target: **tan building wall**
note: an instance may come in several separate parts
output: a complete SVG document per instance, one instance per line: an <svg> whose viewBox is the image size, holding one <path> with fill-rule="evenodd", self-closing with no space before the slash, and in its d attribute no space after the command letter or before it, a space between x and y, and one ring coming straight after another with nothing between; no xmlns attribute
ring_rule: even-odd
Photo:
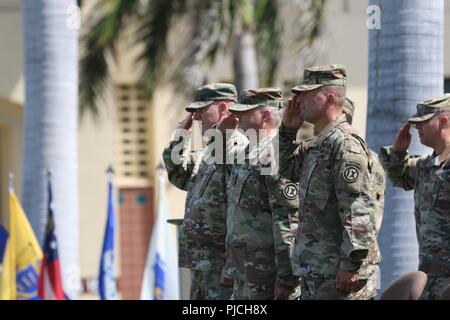
<svg viewBox="0 0 450 320"><path fill-rule="evenodd" d="M348 1L344 0L342 1L328 1L325 22L325 31L323 35L323 41L326 47L318 60L319 64L341 63L347 67L347 95L355 101L356 105L354 120L354 125L361 134L365 137L365 130L367 102L368 62L368 30L366 26L367 15L366 12L368 1Z"/></svg>
<svg viewBox="0 0 450 320"><path fill-rule="evenodd" d="M21 192L22 164L23 144L23 109L22 111L23 97L22 62L22 44L20 10L19 0L5 0L0 2L0 45L5 50L0 50L0 211L2 219L7 218L8 206L8 176L10 171L15 173L15 191L19 196Z"/></svg>
<svg viewBox="0 0 450 320"><path fill-rule="evenodd" d="M106 170L108 166L114 162L114 125L112 111L109 109L101 113L101 117L96 122L89 117L84 118L80 125L79 130L78 142L79 154L79 183L80 237L80 265L82 274L82 278L95 278L98 274L101 249L106 222L107 210L107 179ZM118 207L117 198L117 190L115 190L116 198L116 208Z"/></svg>
<svg viewBox="0 0 450 320"><path fill-rule="evenodd" d="M24 100L23 83L23 54L22 50L23 44L20 5L20 0L2 0L0 3L0 45L2 49L0 52L0 97L22 105Z"/></svg>
<svg viewBox="0 0 450 320"><path fill-rule="evenodd" d="M21 106L0 98L0 184L0 207L1 221L6 224L8 213L8 202L9 172L15 173L15 191L19 196L21 192L22 165L23 135L23 110Z"/></svg>

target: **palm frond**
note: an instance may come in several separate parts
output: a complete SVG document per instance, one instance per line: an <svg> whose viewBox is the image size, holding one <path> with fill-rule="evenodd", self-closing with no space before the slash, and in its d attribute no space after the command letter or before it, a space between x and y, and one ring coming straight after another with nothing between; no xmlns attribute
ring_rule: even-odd
<svg viewBox="0 0 450 320"><path fill-rule="evenodd" d="M296 47L295 49L298 55L297 61L299 62L298 69L302 69L315 63L317 57L321 49L322 44L321 39L321 35L323 27L324 13L326 4L326 0L296 0L296 8L298 11L297 16L299 17L296 29L300 31L296 37Z"/></svg>
<svg viewBox="0 0 450 320"><path fill-rule="evenodd" d="M235 10L238 16L238 21L239 25L238 27L253 31L255 27L255 10L259 10L256 8L262 4L268 2L264 0L260 1L256 0L235 0L234 3ZM261 5L264 6L264 4Z"/></svg>
<svg viewBox="0 0 450 320"><path fill-rule="evenodd" d="M143 21L142 25L138 28L136 36L136 43L144 45L143 49L136 62L144 64L140 82L143 92L146 97L151 97L159 79L164 70L164 60L166 57L168 37L172 24L172 20L183 12L186 6L186 0L154 0L147 3L146 14L142 17Z"/></svg>
<svg viewBox="0 0 450 320"><path fill-rule="evenodd" d="M124 24L125 19L136 14L141 0L100 0L92 12L96 14L100 13L96 19L93 25L81 38L82 47L83 53L80 62L80 78L79 82L80 102L80 115L81 117L87 112L89 112L95 117L98 113L97 99L103 96L109 77L107 58L107 54L115 55L115 45L119 39L119 36Z"/></svg>
<svg viewBox="0 0 450 320"><path fill-rule="evenodd" d="M256 46L258 58L258 65L260 82L264 86L272 86L278 69L282 46L281 39L283 31L283 26L280 13L280 4L278 0L263 0L255 2L255 15L254 20L255 26Z"/></svg>
<svg viewBox="0 0 450 320"><path fill-rule="evenodd" d="M234 21L236 18L236 1L230 0L216 0L206 1L198 0L194 5L194 18L195 24L193 29L192 44L187 55L182 62L183 67L178 78L178 87L191 89L197 87L203 83L206 75L204 69L212 64L215 60L219 52L226 48L230 41L234 26Z"/></svg>

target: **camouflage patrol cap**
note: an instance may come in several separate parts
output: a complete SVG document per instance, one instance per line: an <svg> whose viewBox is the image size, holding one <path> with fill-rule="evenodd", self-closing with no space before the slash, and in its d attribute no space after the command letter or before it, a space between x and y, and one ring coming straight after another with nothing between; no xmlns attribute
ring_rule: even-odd
<svg viewBox="0 0 450 320"><path fill-rule="evenodd" d="M187 112L193 112L198 109L208 106L216 101L228 100L230 101L237 102L237 91L234 85L226 83L212 83L203 86L197 89L195 93L195 101L189 105L185 108Z"/></svg>
<svg viewBox="0 0 450 320"><path fill-rule="evenodd" d="M446 111L450 111L450 94L448 92L442 96L437 97L432 99L421 102L417 105L417 112L412 118L408 119L408 122L413 124L423 122L428 120L440 112Z"/></svg>
<svg viewBox="0 0 450 320"><path fill-rule="evenodd" d="M280 88L260 88L258 89L241 91L239 97L238 105L237 103L229 108L229 112L241 112L250 110L261 106L266 107L270 107L281 108L283 104L283 99L282 92Z"/></svg>
<svg viewBox="0 0 450 320"><path fill-rule="evenodd" d="M343 107L343 111L347 114L353 117L354 113L355 107L354 101L348 97L346 97L345 100Z"/></svg>
<svg viewBox="0 0 450 320"><path fill-rule="evenodd" d="M320 88L324 86L346 86L346 75L345 66L338 64L334 64L332 65L322 66L318 66L312 67L305 69L303 82L290 90L295 94L302 92L314 90Z"/></svg>

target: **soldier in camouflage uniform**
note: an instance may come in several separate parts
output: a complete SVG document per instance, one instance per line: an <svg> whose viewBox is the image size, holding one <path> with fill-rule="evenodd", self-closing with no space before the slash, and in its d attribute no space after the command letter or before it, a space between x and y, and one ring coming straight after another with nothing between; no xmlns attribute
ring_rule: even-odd
<svg viewBox="0 0 450 320"><path fill-rule="evenodd" d="M298 285L298 278L292 274L290 263L297 222L298 185L278 175L276 160L276 144L275 139L280 120L278 110L282 103L281 89L273 88L264 89L248 90L241 93L239 104L233 106L229 109L239 120L239 128L245 131L254 130L259 131L258 141L249 144L245 151L245 160L233 166L229 183L228 196L227 245L229 273L234 279L233 299L263 300L274 299L288 299Z"/></svg>
<svg viewBox="0 0 450 320"><path fill-rule="evenodd" d="M306 68L304 75L304 82L291 90L295 95L283 114L283 124L280 130L280 173L293 181L300 181L299 192L299 229L292 262L294 274L301 276L301 285L302 299L372 299L376 293L376 268L380 261L376 241L376 227L377 205L372 185L372 170L369 149L365 142L347 122L343 111L346 75L344 67L339 65ZM295 143L296 132L305 120L314 124L318 133L317 137L308 142Z"/></svg>
<svg viewBox="0 0 450 320"><path fill-rule="evenodd" d="M439 299L450 282L450 129L450 93L443 96L422 102L417 105L417 112L403 127L400 131L393 146L383 147L380 154L381 159L390 179L394 186L409 190L415 189L415 210L416 228L419 245L419 270L428 274L428 283L420 299ZM432 153L421 156L409 156L407 149L410 144L411 136L409 132L411 124L414 124L419 132L421 143L433 149Z"/></svg>
<svg viewBox="0 0 450 320"><path fill-rule="evenodd" d="M184 219L180 229L179 240L179 266L189 268L191 273L191 289L190 296L191 300L218 299L224 300L229 299L232 293L232 283L221 283L221 277L226 258L225 247L227 202L226 191L226 184L229 174L227 167L219 166L215 163L206 161L205 157L209 144L195 159L186 142L181 150L174 149L181 144L182 139L174 138L163 152L163 159L168 173L169 181L177 187L188 192L186 199ZM229 106L237 101L237 93L235 88L232 84L217 83L200 87L196 92L196 100L185 109L189 112L193 114L194 120L199 120L202 124L203 134L214 125L223 117L227 115ZM192 114L190 114L184 121L180 123L178 129L190 130L192 123Z"/></svg>

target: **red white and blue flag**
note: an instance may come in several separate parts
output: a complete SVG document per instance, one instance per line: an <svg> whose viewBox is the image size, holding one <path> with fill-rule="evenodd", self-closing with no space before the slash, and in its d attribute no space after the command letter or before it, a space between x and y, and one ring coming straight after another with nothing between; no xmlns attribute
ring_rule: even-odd
<svg viewBox="0 0 450 320"><path fill-rule="evenodd" d="M63 285L61 275L61 270L58 252L57 237L56 239L54 218L52 206L52 192L50 178L49 176L48 187L48 218L44 246L44 257L42 263L41 272L39 282L39 298L47 300L65 300L67 299L63 289Z"/></svg>

